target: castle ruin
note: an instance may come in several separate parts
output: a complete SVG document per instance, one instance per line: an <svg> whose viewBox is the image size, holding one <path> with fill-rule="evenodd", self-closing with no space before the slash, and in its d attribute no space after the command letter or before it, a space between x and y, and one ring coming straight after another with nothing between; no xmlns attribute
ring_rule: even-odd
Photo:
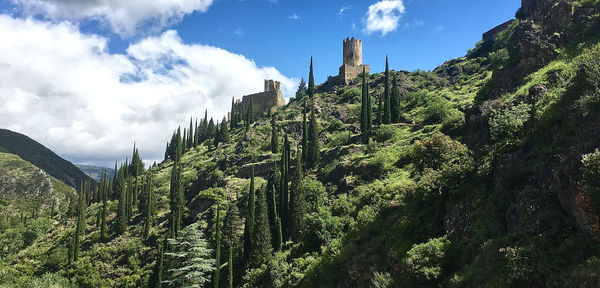
<svg viewBox="0 0 600 288"><path fill-rule="evenodd" d="M243 113L246 113L251 98L253 103L253 112L255 117L259 117L265 112L269 110L270 108L275 107L285 106L286 104L281 91L281 86L280 82L272 80L265 80L264 85L264 92L247 95L242 97L241 105Z"/></svg>
<svg viewBox="0 0 600 288"><path fill-rule="evenodd" d="M339 70L338 76L329 77L328 82L329 82L335 85L348 85L357 77L362 73L364 68L365 72L370 73L370 65L363 65L362 60L362 41L353 37L351 38L347 38L343 40L343 63Z"/></svg>

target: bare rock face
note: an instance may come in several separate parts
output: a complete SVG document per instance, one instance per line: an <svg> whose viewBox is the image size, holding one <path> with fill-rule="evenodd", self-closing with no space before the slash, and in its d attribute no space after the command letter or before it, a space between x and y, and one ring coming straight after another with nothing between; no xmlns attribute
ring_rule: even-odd
<svg viewBox="0 0 600 288"><path fill-rule="evenodd" d="M549 34L566 30L572 22L572 18L574 13L574 9L572 4L573 0L563 0L559 1L553 0L522 0L522 7L517 16L522 19L529 19L538 24L543 24L545 33Z"/></svg>

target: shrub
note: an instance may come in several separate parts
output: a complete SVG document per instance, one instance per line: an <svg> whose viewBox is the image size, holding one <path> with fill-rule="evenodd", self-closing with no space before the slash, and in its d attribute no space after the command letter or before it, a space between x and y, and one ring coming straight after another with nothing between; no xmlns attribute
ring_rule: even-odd
<svg viewBox="0 0 600 288"><path fill-rule="evenodd" d="M425 115L425 122L429 124L437 123L441 123L445 120L449 113L453 108L450 104L445 98L438 96L434 96L429 98L426 104Z"/></svg>
<svg viewBox="0 0 600 288"><path fill-rule="evenodd" d="M444 265L446 252L451 242L445 237L431 239L425 243L417 244L413 245L411 249L407 252L407 255L404 260L404 264L406 265L407 269L412 276L420 280L431 281L439 278L443 271L442 268Z"/></svg>
<svg viewBox="0 0 600 288"><path fill-rule="evenodd" d="M491 63L494 67L498 67L499 68L507 64L510 59L510 55L508 50L505 48L503 48L496 51L490 53L489 56Z"/></svg>
<svg viewBox="0 0 600 288"><path fill-rule="evenodd" d="M583 155L582 160L582 178L585 191L590 194L596 203L597 206L600 201L600 150L596 149L595 152L589 154Z"/></svg>
<svg viewBox="0 0 600 288"><path fill-rule="evenodd" d="M372 277L371 279L371 283L370 288L387 288L392 287L393 283L393 280L390 274L386 272L385 273L375 272Z"/></svg>
<svg viewBox="0 0 600 288"><path fill-rule="evenodd" d="M375 132L375 137L378 143L379 142L384 142L392 139L396 137L398 130L394 125L381 125Z"/></svg>
<svg viewBox="0 0 600 288"><path fill-rule="evenodd" d="M340 131L344 127L343 123L339 120L337 119L335 119L331 121L328 127L328 130L331 132Z"/></svg>
<svg viewBox="0 0 600 288"><path fill-rule="evenodd" d="M350 144L350 140L351 132L349 131L347 131L342 132L338 132L331 135L328 138L327 146L331 148L333 148L343 146Z"/></svg>
<svg viewBox="0 0 600 288"><path fill-rule="evenodd" d="M343 102L356 103L360 103L361 95L361 90L357 88L352 88L343 92L341 96L341 101Z"/></svg>
<svg viewBox="0 0 600 288"><path fill-rule="evenodd" d="M527 104L520 104L504 110L492 117L489 121L491 136L493 141L500 141L504 140L509 142L517 140L523 136L523 129L526 123L530 118L531 105Z"/></svg>

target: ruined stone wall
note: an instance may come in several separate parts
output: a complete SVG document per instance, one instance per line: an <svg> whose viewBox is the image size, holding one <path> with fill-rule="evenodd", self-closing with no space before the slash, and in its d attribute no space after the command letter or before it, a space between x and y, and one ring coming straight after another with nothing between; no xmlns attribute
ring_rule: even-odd
<svg viewBox="0 0 600 288"><path fill-rule="evenodd" d="M243 113L246 113L250 100L252 97L254 114L255 118L262 116L263 113L268 111L270 108L274 107L285 106L285 101L282 93L280 90L270 91L264 92L243 96L241 104Z"/></svg>
<svg viewBox="0 0 600 288"><path fill-rule="evenodd" d="M370 73L370 66L368 65L350 66L352 65L343 64L339 69L339 73L337 81L339 85L346 85L350 83L363 72L363 66L364 68L366 73Z"/></svg>

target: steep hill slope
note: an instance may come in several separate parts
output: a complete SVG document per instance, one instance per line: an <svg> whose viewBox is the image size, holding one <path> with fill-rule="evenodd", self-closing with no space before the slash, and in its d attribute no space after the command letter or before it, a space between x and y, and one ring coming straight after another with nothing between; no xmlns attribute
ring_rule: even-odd
<svg viewBox="0 0 600 288"><path fill-rule="evenodd" d="M431 72L390 71L391 84L400 93L400 115L398 123L377 126L367 135L360 130L361 98L360 78L348 86L319 85L313 99L319 126L320 160L317 167L290 181L290 195L304 195L299 227L279 252L274 244L272 253L258 264L244 265L244 221L248 211L250 179L254 170L256 190L272 193L272 199L279 199L282 154L271 152L271 132L278 131L280 145L286 131L290 143L291 175L296 175L303 127L303 101L293 100L285 107L272 111L277 129L273 129L269 117L260 118L246 129L243 124L229 131L229 141L215 146L212 136L184 152L181 161L184 200L182 227L198 222L214 250L215 214L217 203L224 218L222 251L231 248L235 287L598 287L600 283L600 227L600 126L600 68L599 1L564 1L528 0L517 14L518 18L481 42L464 57L450 61ZM143 215L135 208L123 234L111 229L107 239L100 239L96 220L101 204L95 202L87 209L87 224L80 261L69 266L65 256L45 257L65 250L74 231L74 220L61 225L19 253L19 257L0 262L0 283L14 287L50 272L53 277L69 277L76 287L155 287L159 256L156 247L169 234L172 160L168 159L145 173L153 175L154 220L147 239L143 239ZM368 76L373 115L377 113L384 89L384 73ZM108 203L108 226L116 227L119 201L115 195ZM273 207L273 200L268 200L269 220L272 235L276 235ZM222 253L221 264L229 263L228 255Z"/></svg>
<svg viewBox="0 0 600 288"><path fill-rule="evenodd" d="M81 180L89 178L85 174L74 165L34 140L24 135L5 129L0 129L0 152L4 152L14 154L44 170L55 178L60 180L72 187L79 187Z"/></svg>
<svg viewBox="0 0 600 288"><path fill-rule="evenodd" d="M87 175L97 182L101 182L102 173L106 172L107 173L107 177L112 178L114 173L114 169L110 168L88 165L75 164L75 166Z"/></svg>

